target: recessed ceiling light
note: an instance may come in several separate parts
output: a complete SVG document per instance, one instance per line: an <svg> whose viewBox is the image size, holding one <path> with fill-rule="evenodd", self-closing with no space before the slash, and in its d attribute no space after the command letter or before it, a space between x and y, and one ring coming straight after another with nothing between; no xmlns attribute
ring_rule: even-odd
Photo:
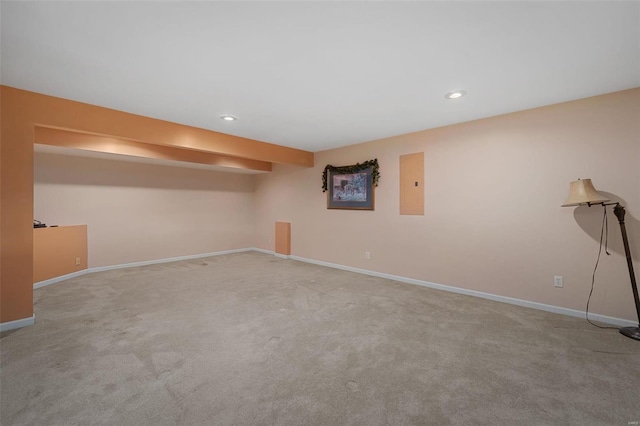
<svg viewBox="0 0 640 426"><path fill-rule="evenodd" d="M223 115L219 118L225 121L234 121L238 119L237 117L230 115Z"/></svg>
<svg viewBox="0 0 640 426"><path fill-rule="evenodd" d="M456 99L466 95L467 92L463 90L458 90L456 91L448 92L445 96L446 99Z"/></svg>

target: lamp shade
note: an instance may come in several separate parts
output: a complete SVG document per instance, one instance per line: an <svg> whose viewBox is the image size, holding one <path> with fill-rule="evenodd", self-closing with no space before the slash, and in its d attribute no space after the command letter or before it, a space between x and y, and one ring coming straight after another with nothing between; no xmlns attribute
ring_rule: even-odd
<svg viewBox="0 0 640 426"><path fill-rule="evenodd" d="M590 179L582 179L570 183L570 192L568 197L562 207L585 205L598 204L610 201L596 191Z"/></svg>

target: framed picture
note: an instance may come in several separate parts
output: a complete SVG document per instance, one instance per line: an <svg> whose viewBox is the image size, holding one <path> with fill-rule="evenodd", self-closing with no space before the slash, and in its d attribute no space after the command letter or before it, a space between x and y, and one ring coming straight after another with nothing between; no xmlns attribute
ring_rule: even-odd
<svg viewBox="0 0 640 426"><path fill-rule="evenodd" d="M349 172L332 169L328 169L327 184L328 199L327 204L327 209L349 209L374 210L374 195L372 166L360 170Z"/></svg>

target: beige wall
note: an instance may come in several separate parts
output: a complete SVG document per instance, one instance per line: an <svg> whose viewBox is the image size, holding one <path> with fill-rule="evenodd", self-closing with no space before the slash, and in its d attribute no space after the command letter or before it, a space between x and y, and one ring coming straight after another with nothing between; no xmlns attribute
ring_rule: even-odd
<svg viewBox="0 0 640 426"><path fill-rule="evenodd" d="M272 174L255 176L39 153L35 153L34 217L49 224L88 224L89 239L89 268L254 246L274 250L274 222L291 222L292 255L583 311L598 247L602 207L560 208L572 179L592 177L597 189L627 206L627 224L637 275L640 268L640 91L638 89L317 153L315 168L275 165ZM327 210L321 187L321 172L326 164L345 165L375 158L380 162L381 180L376 192L376 211ZM603 254L591 308L594 313L636 320L618 224L610 213L609 257ZM399 155L425 152L425 216L399 216ZM553 285L553 275L564 275L565 287L557 290ZM370 261L364 258L364 251L372 252Z"/></svg>
<svg viewBox="0 0 640 426"><path fill-rule="evenodd" d="M292 255L578 310L584 309L591 283L591 275L598 249L602 207L560 208L568 193L569 182L578 178L591 178L598 189L627 206L627 224L636 272L640 272L640 89L622 92L316 153L316 166L310 169L276 165L272 174L256 176L256 247L274 249L271 241L275 221L291 222ZM325 165L348 165L374 158L379 159L381 178L376 193L375 211L326 210L326 196L321 189L321 174ZM590 311L614 317L637 320L617 221L610 211L609 224L609 244L611 256L604 255L599 268ZM399 216L399 155L425 152L425 216ZM553 284L554 275L564 275L564 288L556 289ZM364 251L371 251L371 260L365 260Z"/></svg>
<svg viewBox="0 0 640 426"><path fill-rule="evenodd" d="M87 225L76 225L74 226L66 226L39 228L33 230L33 251L34 255L33 270L33 282L37 283L57 277L87 269L88 248L87 243Z"/></svg>
<svg viewBox="0 0 640 426"><path fill-rule="evenodd" d="M68 156L35 152L34 157L34 218L51 225L87 224L88 229L89 268L251 247L253 243L253 179L251 175L216 172L204 170Z"/></svg>

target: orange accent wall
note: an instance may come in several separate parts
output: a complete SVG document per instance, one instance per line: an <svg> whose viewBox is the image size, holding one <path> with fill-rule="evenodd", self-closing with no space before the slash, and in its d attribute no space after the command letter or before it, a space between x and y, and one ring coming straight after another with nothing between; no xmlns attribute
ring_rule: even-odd
<svg viewBox="0 0 640 426"><path fill-rule="evenodd" d="M239 169L248 169L262 171L271 171L273 163L257 160L227 156L198 151L124 140L115 138L42 127L35 127L35 143L106 153L117 154L140 157L171 160L211 165Z"/></svg>
<svg viewBox="0 0 640 426"><path fill-rule="evenodd" d="M0 265L0 323L31 317L33 313L33 272L32 267L33 253L33 126L28 120L29 115L25 110L25 105L14 99L4 86L0 86Z"/></svg>
<svg viewBox="0 0 640 426"><path fill-rule="evenodd" d="M19 106L21 111L20 118L32 125L106 136L135 141L188 149L276 163L288 164L306 167L312 167L314 163L314 154L310 152L234 136L203 129L160 120L101 107L12 88L2 85L2 98L8 98L7 106L13 109Z"/></svg>
<svg viewBox="0 0 640 426"><path fill-rule="evenodd" d="M288 222L276 222L276 226L275 231L276 235L275 242L275 252L279 254L286 255L291 255L291 224Z"/></svg>
<svg viewBox="0 0 640 426"><path fill-rule="evenodd" d="M314 162L313 153L150 118L4 86L0 86L0 262L0 323L31 317L33 313L33 175L33 148L35 127L45 127L104 136L133 141L167 146L247 159L312 167Z"/></svg>
<svg viewBox="0 0 640 426"><path fill-rule="evenodd" d="M88 262L87 235L87 226L83 225L73 226L38 228L33 230L33 251L34 255L33 266L33 282L37 283L42 281L87 269ZM75 262L79 257L78 266Z"/></svg>
<svg viewBox="0 0 640 426"><path fill-rule="evenodd" d="M400 156L400 189L399 193L400 199L400 215L424 215L424 152L409 154Z"/></svg>

